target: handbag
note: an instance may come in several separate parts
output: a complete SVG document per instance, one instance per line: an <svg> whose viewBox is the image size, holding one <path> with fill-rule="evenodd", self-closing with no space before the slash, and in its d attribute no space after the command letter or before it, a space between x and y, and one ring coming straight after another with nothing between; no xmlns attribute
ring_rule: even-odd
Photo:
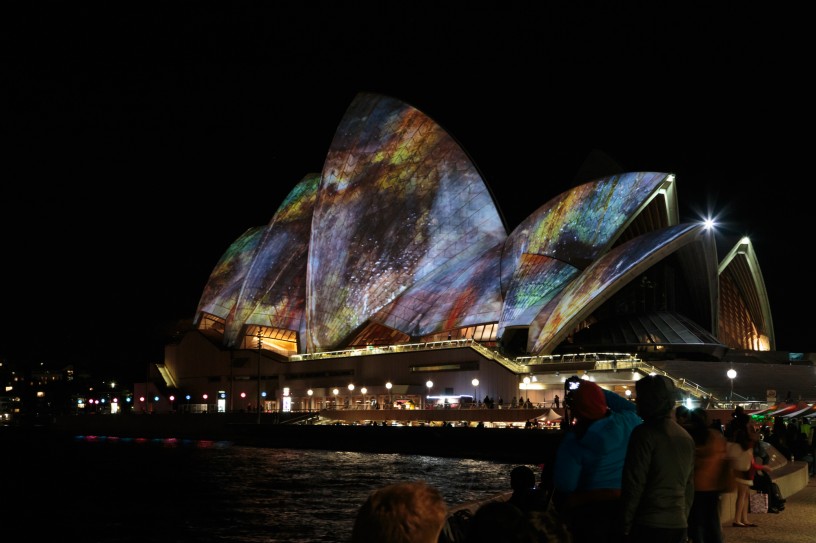
<svg viewBox="0 0 816 543"><path fill-rule="evenodd" d="M760 492L750 494L749 505L749 513L768 513L768 494Z"/></svg>

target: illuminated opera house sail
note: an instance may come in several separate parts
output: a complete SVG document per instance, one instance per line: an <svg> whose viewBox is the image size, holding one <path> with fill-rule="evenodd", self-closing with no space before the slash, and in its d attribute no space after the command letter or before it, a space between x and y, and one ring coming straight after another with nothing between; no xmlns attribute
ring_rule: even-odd
<svg viewBox="0 0 816 543"><path fill-rule="evenodd" d="M214 380L214 376L253 371L237 362L261 350L269 362L264 374L279 388L296 380L285 364L322 353L465 339L511 360L590 351L613 351L717 361L727 349L774 350L774 336L770 308L757 260L748 240L744 240L719 262L713 232L702 223L680 223L674 174L655 172L618 173L586 182L553 197L509 232L485 180L458 142L421 111L392 97L362 92L353 100L340 122L320 173L305 174L275 211L267 225L249 227L223 254L207 282L192 322L201 346L173 351L165 364L178 380ZM203 341L215 347L207 357ZM366 370L348 369L358 377Z"/></svg>

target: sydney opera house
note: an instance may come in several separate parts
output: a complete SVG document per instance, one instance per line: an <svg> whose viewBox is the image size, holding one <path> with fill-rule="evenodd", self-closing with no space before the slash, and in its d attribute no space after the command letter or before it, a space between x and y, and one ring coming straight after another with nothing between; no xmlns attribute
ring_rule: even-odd
<svg viewBox="0 0 816 543"><path fill-rule="evenodd" d="M724 361L746 364L776 351L772 316L760 267L749 240L744 239L720 258L712 229L704 223L681 223L679 217L675 175L658 172L627 172L597 178L555 195L509 232L490 189L463 148L433 120L415 108L391 97L363 92L353 100L339 124L321 172L305 175L273 213L268 224L250 227L225 250L213 270L196 309L191 329L167 348L160 369L165 389L190 395L189 403L217 410L256 409L259 397L264 411L413 405L501 398L508 405L515 396L549 406L568 376L576 374L623 393L644 373L661 370L675 378L689 399L733 400L734 381L725 376Z"/></svg>

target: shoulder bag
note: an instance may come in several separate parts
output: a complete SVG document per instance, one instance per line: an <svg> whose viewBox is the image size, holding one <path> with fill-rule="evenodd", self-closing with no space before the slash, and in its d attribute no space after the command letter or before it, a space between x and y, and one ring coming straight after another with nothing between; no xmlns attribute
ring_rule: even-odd
<svg viewBox="0 0 816 543"><path fill-rule="evenodd" d="M749 513L768 513L768 494L760 492L755 492L750 495L749 508Z"/></svg>

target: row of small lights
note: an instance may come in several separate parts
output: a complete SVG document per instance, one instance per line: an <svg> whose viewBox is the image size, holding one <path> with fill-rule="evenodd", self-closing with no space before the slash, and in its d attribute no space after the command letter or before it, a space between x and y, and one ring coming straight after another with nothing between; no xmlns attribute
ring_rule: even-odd
<svg viewBox="0 0 816 543"><path fill-rule="evenodd" d="M103 398L100 400L89 400L88 404L94 404L105 403L105 399ZM385 385L389 392L389 395L393 385L389 380ZM433 382L429 380L425 383L429 391L433 386ZM348 389L350 393L354 391L356 385L352 384L348 384ZM366 387L362 387L360 390L361 394L366 395L368 391ZM339 394L339 389L335 388L331 391L335 397ZM313 396L314 392L311 388L307 392L309 398ZM168 397L171 403L176 400L176 396L172 395ZM473 379L472 384L477 387L479 383L478 379ZM202 399L207 400L210 396L206 393L203 393ZM158 402L160 399L159 395L153 397L154 402ZM145 402L146 398L142 395L139 399L140 402ZM241 398L245 398L247 393L241 392L240 394ZM189 394L184 397L188 401L192 398ZM111 401L117 403L119 399L115 398ZM288 395L288 387L285 391L285 395ZM266 397L266 392L262 392L262 396ZM225 397L225 393L222 393L222 397ZM131 402L130 397L126 401Z"/></svg>
<svg viewBox="0 0 816 543"><path fill-rule="evenodd" d="M733 369L728 369L727 376L731 382L733 388L733 379L737 377L737 372ZM103 397L102 399L91 399L86 403L91 404L107 403ZM430 380L425 383L429 394L434 382ZM354 390L356 385L350 383L347 388L351 394ZM479 386L479 380L474 378L472 382L474 389ZM385 384L386 389L390 392L393 386L390 381ZM530 382L530 377L525 377L523 381L525 388ZM365 396L368 392L366 387L362 387L359 392ZM339 389L335 388L331 391L335 397L339 394ZM312 389L307 389L308 397L312 397L314 393ZM625 393L627 397L631 396L631 390L626 388ZM201 398L206 400L210 397L205 392ZM157 403L160 399L159 396L154 396L153 400ZM175 396L171 395L169 398L170 402L175 401ZM240 397L245 399L246 393L241 391ZM189 394L184 397L188 401L192 398ZM113 398L112 403L118 403L118 398ZM144 403L145 399L143 395L139 400ZM266 392L263 392L261 396L266 397ZM582 379L589 379L585 374ZM132 401L128 397L127 402ZM475 390L474 391L474 400L475 398ZM81 399L78 403L82 403Z"/></svg>
<svg viewBox="0 0 816 543"><path fill-rule="evenodd" d="M94 404L105 403L105 399L88 400L88 404ZM389 381L384 384L390 395L393 384ZM425 384L428 389L429 394L434 384L430 379ZM474 388L478 387L480 381L475 378L470 382ZM352 382L347 387L351 394L356 388ZM362 387L359 392L365 396L368 391L366 387ZM336 397L339 393L339 388L334 388L331 393ZM306 394L311 398L315 392L311 389L308 389ZM201 399L207 400L210 396L205 392ZM530 381L529 377L524 377L524 383L528 385ZM173 394L169 398L170 402L174 402L176 398ZM161 398L158 396L154 396L153 401L158 402ZM140 402L145 402L146 398L142 395L139 399ZM240 394L241 398L245 398L247 393L241 392ZM184 397L188 401L192 398L189 394ZM117 404L118 399L114 398L112 401ZM262 396L266 397L266 392L262 392ZM288 390L287 388L284 395L288 395ZM627 389L627 395L632 394ZM132 401L128 397L127 402ZM221 397L225 397L224 392ZM475 389L474 396L475 398Z"/></svg>
<svg viewBox="0 0 816 543"><path fill-rule="evenodd" d="M99 404L100 402L104 404L106 400L104 398L93 400L95 399L88 400L88 404ZM429 393L434 384L430 379L425 383ZM389 381L384 384L390 395L393 384ZM474 387L478 387L480 381L475 378L470 382ZM354 384L350 383L347 388L351 394L356 388ZM365 396L368 391L366 387L362 387L359 392ZM339 388L334 388L331 393L336 397L339 393ZM312 397L315 392L311 389L307 389L308 396ZM176 397L172 394L169 398L170 402L176 401ZM152 401L157 402L160 400L160 396L154 396ZM202 399L207 400L210 396L204 392ZM146 398L142 395L139 399L140 402L145 402ZM241 398L247 397L245 392L240 393ZM184 397L188 401L192 398L189 394ZM111 401L116 404L119 400L115 398ZM525 383L529 383L529 378L525 378ZM266 397L266 392L262 392L262 396ZM128 397L127 402L132 401ZM222 398L226 395L222 393Z"/></svg>
<svg viewBox="0 0 816 543"><path fill-rule="evenodd" d="M385 386L390 395L393 385L390 381L386 382ZM353 393L356 387L352 382L347 387L350 393ZM366 395L368 391L366 387L362 387L360 390L361 395ZM331 393L336 397L339 393L339 388L334 388ZM429 380L426 383L427 388L430 390L433 386L433 382ZM313 394L313 389L308 389L307 394L311 397ZM478 380L474 379L474 383L478 384Z"/></svg>
<svg viewBox="0 0 816 543"><path fill-rule="evenodd" d="M426 383L426 387L430 390L433 386L434 383L429 379ZM385 385L386 389L390 392L393 386L391 382L387 382ZM471 384L476 388L479 384L479 379L473 379ZM353 392L355 388L356 388L354 384L349 384L347 388L348 388L349 392ZM362 387L360 390L361 394L365 395L368 391L366 387ZM338 388L334 388L331 393L336 396L340 393ZM310 389L306 391L309 396L313 396L313 391L314 390Z"/></svg>

